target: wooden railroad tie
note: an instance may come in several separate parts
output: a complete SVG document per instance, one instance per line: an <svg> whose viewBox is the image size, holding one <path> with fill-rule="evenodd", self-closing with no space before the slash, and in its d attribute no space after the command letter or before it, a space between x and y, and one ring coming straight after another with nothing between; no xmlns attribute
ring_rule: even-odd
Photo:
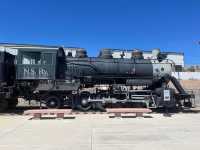
<svg viewBox="0 0 200 150"><path fill-rule="evenodd" d="M41 119L42 117L42 115L56 115L56 118L61 119L63 119L65 115L71 115L72 111L72 109L39 109L35 110L28 110L24 112L24 115L32 115L33 117L33 119Z"/></svg>
<svg viewBox="0 0 200 150"><path fill-rule="evenodd" d="M129 113L135 113L136 115L136 117L143 117L143 114L146 113L151 113L152 111L151 109L145 108L109 108L111 109L106 109L107 113L113 113L114 115L114 117L122 117L121 113L122 115L122 113L129 114L127 113L131 114Z"/></svg>
<svg viewBox="0 0 200 150"><path fill-rule="evenodd" d="M24 115L31 115L34 117L31 119L40 119L45 115L56 115L56 118L61 119L65 118L65 115L80 114L89 114L87 113L73 112L72 109L37 109L35 110L28 110L24 112ZM103 114L107 113L110 114L110 113L114 114L114 117L122 117L122 114L126 114L135 113L136 115L136 117L143 117L143 114L146 113L151 113L152 111L152 110L145 108L110 108L105 110L107 111L103 113L102 112L99 114ZM96 114L96 112L91 112L91 114Z"/></svg>

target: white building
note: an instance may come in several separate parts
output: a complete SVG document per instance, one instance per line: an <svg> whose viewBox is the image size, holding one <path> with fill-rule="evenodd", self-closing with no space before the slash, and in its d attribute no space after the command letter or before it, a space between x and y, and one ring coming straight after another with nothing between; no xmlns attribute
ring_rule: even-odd
<svg viewBox="0 0 200 150"><path fill-rule="evenodd" d="M59 47L63 47L61 46L54 46L40 45L24 44L20 44L4 43L0 43L0 51L6 51L14 55L17 55L18 51L18 49L50 49L48 50L54 49L58 49ZM64 49L67 56L68 52L71 52L73 57L75 57L76 52L78 49L82 49L84 48L72 47L64 47Z"/></svg>
<svg viewBox="0 0 200 150"><path fill-rule="evenodd" d="M164 52L160 51L163 53L167 54L167 59L169 59L173 61L176 65L177 66L185 67L184 66L184 53L172 52ZM124 52L124 58L131 58L131 54L133 50L127 50L113 49L113 58L120 58L123 52ZM152 52L150 51L142 51L143 53L144 58L147 59L152 57Z"/></svg>
<svg viewBox="0 0 200 150"><path fill-rule="evenodd" d="M22 44L3 43L0 43L0 51L7 51L11 53L12 54L17 55L18 48L19 49L57 49L61 46L54 46L40 45ZM165 52L167 55L167 59L169 59L175 62L176 66L184 67L184 53L170 52ZM122 53L124 52L124 58L131 58L131 56L132 50L113 49L112 49L113 54L113 58L120 58ZM65 53L67 56L68 52L71 52L73 57L75 57L76 53L76 51L84 48L72 47L64 47ZM153 57L152 56L152 52L150 51L143 51L143 55L145 59Z"/></svg>

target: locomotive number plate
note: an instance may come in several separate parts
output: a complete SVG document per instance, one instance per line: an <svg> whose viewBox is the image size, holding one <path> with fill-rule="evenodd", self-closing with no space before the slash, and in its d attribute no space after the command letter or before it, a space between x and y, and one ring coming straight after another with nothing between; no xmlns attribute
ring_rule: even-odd
<svg viewBox="0 0 200 150"><path fill-rule="evenodd" d="M164 90L164 101L170 101L170 90Z"/></svg>

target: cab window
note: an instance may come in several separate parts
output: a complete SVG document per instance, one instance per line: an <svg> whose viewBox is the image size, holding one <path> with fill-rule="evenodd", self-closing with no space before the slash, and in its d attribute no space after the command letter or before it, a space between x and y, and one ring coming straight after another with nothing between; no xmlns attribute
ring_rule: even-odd
<svg viewBox="0 0 200 150"><path fill-rule="evenodd" d="M32 65L41 64L41 53L39 52L24 52L22 55L22 64L31 64Z"/></svg>
<svg viewBox="0 0 200 150"><path fill-rule="evenodd" d="M52 59L52 54L50 53L45 53L44 52L42 61L43 63L41 64L46 65L51 65L52 63L53 57Z"/></svg>

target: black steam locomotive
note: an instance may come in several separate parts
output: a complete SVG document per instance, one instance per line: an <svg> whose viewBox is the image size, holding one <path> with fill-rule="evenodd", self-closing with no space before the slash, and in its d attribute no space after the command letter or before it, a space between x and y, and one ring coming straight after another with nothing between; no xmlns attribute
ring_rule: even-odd
<svg viewBox="0 0 200 150"><path fill-rule="evenodd" d="M1 52L0 63L0 111L4 110L9 107L14 107L17 103L17 98L22 97L27 100L36 100L41 102L48 108L60 108L64 106L68 106L74 109L79 109L85 111L92 109L104 110L105 107L116 106L116 105L132 107L146 107L151 108L168 107L174 107L182 105L182 101L187 99L187 103L191 104L191 95L187 94L176 79L171 76L174 66L172 61L166 59L166 55L157 50L153 50L153 58L149 59L144 59L141 51L137 50L133 51L130 59L124 58L124 54L119 58L113 58L112 53L110 49L103 49L100 53L98 57L88 57L85 50L78 50L74 58L70 52L66 55L63 48L60 48L56 50L24 49L18 49L18 53L16 57L6 52ZM171 80L176 89L170 88L168 84Z"/></svg>

